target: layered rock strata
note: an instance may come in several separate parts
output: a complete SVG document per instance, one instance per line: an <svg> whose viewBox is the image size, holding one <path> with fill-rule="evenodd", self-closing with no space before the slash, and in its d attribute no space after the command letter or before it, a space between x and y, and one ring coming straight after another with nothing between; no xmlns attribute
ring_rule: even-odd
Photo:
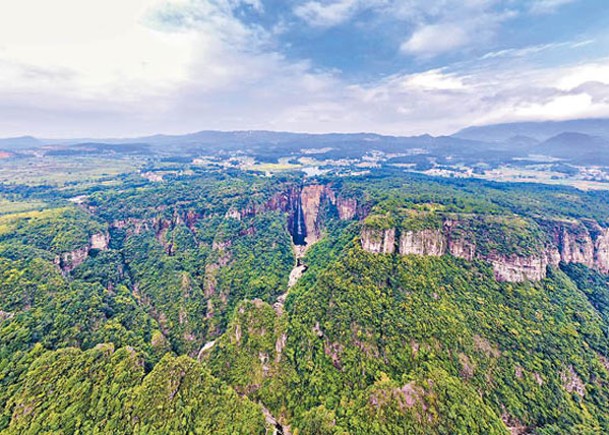
<svg viewBox="0 0 609 435"><path fill-rule="evenodd" d="M573 263L582 264L606 274L609 273L609 228L603 228L595 221L543 221L538 224L548 237L549 243L542 243L534 254L523 254L518 252L504 253L510 249L499 249L491 251L483 250L475 243L476 235L454 231L460 225L458 221L445 219L442 228L398 231L394 228L384 229L374 229L364 225L360 238L362 248L368 252L380 254L391 254L397 251L400 255L414 255L435 256L450 255L470 261L480 259L488 262L492 265L495 277L498 281L515 282L543 280L546 276L548 266L557 266L561 262L568 264Z"/></svg>

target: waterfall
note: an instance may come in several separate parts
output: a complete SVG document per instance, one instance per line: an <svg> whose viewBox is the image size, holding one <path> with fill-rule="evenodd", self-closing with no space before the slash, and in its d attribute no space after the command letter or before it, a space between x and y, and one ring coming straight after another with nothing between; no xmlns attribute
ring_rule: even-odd
<svg viewBox="0 0 609 435"><path fill-rule="evenodd" d="M296 209L294 217L293 226L293 232L292 232L294 244L298 246L302 246L306 245L305 239L307 235L306 232L306 228L303 210L302 209L302 204L300 196L297 202Z"/></svg>

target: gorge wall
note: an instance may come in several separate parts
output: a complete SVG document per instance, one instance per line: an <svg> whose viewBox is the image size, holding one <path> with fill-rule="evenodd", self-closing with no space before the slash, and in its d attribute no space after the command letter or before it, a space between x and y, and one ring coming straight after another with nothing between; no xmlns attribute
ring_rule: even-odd
<svg viewBox="0 0 609 435"><path fill-rule="evenodd" d="M284 200L272 200L271 204L275 205L277 209L288 212L288 224L295 246L309 246L318 241L321 236L324 220L323 213L328 207L334 210L340 220L350 220L360 216L357 199L339 195L328 185L312 184L293 189L288 192Z"/></svg>
<svg viewBox="0 0 609 435"><path fill-rule="evenodd" d="M391 254L397 251L401 255L412 255L435 256L450 255L470 261L477 259L486 261L492 265L495 277L499 281L511 282L536 281L545 279L548 265L558 266L560 262L582 264L605 274L609 273L609 229L601 227L596 221L542 221L537 224L545 237L534 248L532 253L527 250L509 249L501 244L508 238L509 234L498 234L492 249L476 243L476 235L459 228L460 221L452 219L444 219L439 228L407 230L393 228L377 229L364 225L360 238L362 248L370 253Z"/></svg>
<svg viewBox="0 0 609 435"><path fill-rule="evenodd" d="M315 184L293 184L282 191L274 194L264 202L257 202L251 201L244 205L231 207L224 214L224 218L240 220L270 211L279 211L287 214L287 226L295 246L308 247L320 239L328 210L340 220L350 220L363 217L366 213L356 198L343 195L331 185ZM183 210L175 213L170 217L129 217L111 222L110 228L123 230L127 236L140 234L147 231L154 231L159 240L163 239L163 233L179 224L184 223L191 231L196 232L196 226L197 222L211 217L211 214L206 214L198 210ZM159 209L159 215L166 211Z"/></svg>
<svg viewBox="0 0 609 435"><path fill-rule="evenodd" d="M108 233L98 233L90 236L88 244L75 250L59 254L55 259L55 264L65 273L69 273L81 264L88 258L91 251L94 250L107 250L108 248L110 237Z"/></svg>
<svg viewBox="0 0 609 435"><path fill-rule="evenodd" d="M596 222L592 220L572 221L542 221L541 226L547 231L551 238L553 245L557 248L560 261L567 263L575 263L582 264L595 269L605 274L609 274L609 228L603 228Z"/></svg>

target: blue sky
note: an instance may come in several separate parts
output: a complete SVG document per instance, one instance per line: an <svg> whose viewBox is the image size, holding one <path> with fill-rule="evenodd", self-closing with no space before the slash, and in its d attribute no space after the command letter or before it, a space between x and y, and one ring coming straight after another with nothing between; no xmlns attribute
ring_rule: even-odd
<svg viewBox="0 0 609 435"><path fill-rule="evenodd" d="M400 135L428 133L447 134L468 125L512 121L609 116L609 6L605 0L109 0L22 0L18 2L0 1L0 136L31 134L45 137L90 136L95 137L187 132L205 129L261 129L318 132L370 131Z"/></svg>

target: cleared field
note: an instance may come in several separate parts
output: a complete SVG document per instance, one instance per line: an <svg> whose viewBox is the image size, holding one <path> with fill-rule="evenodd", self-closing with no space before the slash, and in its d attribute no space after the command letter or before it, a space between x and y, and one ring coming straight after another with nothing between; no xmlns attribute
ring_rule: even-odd
<svg viewBox="0 0 609 435"><path fill-rule="evenodd" d="M539 171L527 169L505 168L501 168L495 170L489 171L484 175L478 175L477 177L494 181L507 182L522 182L539 183L575 187L582 190L609 190L609 183L596 181L584 180L574 177L566 177L561 173L549 171Z"/></svg>
<svg viewBox="0 0 609 435"><path fill-rule="evenodd" d="M455 167L456 170L448 169L435 169L424 171L416 171L411 169L412 165L393 165L404 167L411 172L420 173L433 176L438 176L448 178L477 178L492 181L514 183L537 183L553 185L574 187L583 190L609 190L609 182L585 180L578 177L570 177L558 172L537 170L523 168L503 167L487 171L483 174L479 174L471 172L464 172L462 167Z"/></svg>
<svg viewBox="0 0 609 435"><path fill-rule="evenodd" d="M30 211L41 210L45 208L47 204L41 201L12 201L8 199L0 197L0 215L4 215L8 214L29 212Z"/></svg>
<svg viewBox="0 0 609 435"><path fill-rule="evenodd" d="M124 173L132 172L141 167L143 160L134 158L124 159L84 158L80 157L45 157L22 159L0 160L0 183L28 185L44 185L61 186L71 183L80 183L95 182Z"/></svg>

